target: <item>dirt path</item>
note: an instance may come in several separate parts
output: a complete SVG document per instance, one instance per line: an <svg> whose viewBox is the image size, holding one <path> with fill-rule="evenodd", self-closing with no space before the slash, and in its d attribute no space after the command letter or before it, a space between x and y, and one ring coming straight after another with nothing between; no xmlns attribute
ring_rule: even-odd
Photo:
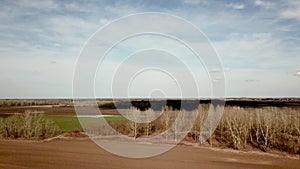
<svg viewBox="0 0 300 169"><path fill-rule="evenodd" d="M12 141L0 141L0 168L53 168L57 169L62 168L70 168L74 169L79 168L104 168L115 169L120 168L124 169L147 168L155 169L178 168L185 168L190 169L195 168L199 169L200 168L228 168L232 169L239 168L255 168L259 169L288 168L300 168L300 160L254 153L236 152L217 150L213 150L206 148L199 148L184 146L178 146L170 151L159 156L145 159L131 159L115 156L101 149L91 141L87 140L55 140L47 142L34 142Z"/></svg>

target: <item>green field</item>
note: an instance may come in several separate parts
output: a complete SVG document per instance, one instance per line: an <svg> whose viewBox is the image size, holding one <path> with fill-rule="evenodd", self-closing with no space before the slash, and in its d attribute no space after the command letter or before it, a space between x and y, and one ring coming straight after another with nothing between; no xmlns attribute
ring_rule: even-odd
<svg viewBox="0 0 300 169"><path fill-rule="evenodd" d="M81 130L82 128L82 127L78 119L81 121L90 125L96 125L100 123L103 123L103 120L105 120L108 122L116 122L125 120L126 119L122 116L104 117L97 118L87 117L80 117L70 116L52 115L46 115L46 118L53 121L60 127L61 131L72 131Z"/></svg>

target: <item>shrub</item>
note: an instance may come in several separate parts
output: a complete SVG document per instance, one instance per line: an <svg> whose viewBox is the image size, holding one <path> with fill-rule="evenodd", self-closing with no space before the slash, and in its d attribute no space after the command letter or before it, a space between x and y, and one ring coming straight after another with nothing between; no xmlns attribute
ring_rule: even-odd
<svg viewBox="0 0 300 169"><path fill-rule="evenodd" d="M268 151L274 149L291 153L296 154L300 154L300 117L297 111L293 109L289 108L266 107L264 108L252 108L252 109L233 106L225 107L223 116L214 134L214 135L219 142L229 147L236 149L246 149L246 146L252 146L259 149L263 151Z"/></svg>
<svg viewBox="0 0 300 169"><path fill-rule="evenodd" d="M52 137L60 133L59 127L53 122L49 120L46 119L43 115L38 112L34 112L26 111L25 113L18 115L18 114L10 116L10 117L0 119L0 137L3 138L11 138L18 139L16 138L29 139L42 139Z"/></svg>

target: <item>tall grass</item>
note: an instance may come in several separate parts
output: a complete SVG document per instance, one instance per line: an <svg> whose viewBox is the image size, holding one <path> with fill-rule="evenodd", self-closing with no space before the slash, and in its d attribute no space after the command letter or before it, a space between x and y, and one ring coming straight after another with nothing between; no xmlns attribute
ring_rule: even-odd
<svg viewBox="0 0 300 169"><path fill-rule="evenodd" d="M26 111L25 113L18 115L13 115L6 118L1 118L0 121L0 138L11 138L18 139L16 138L29 139L40 139L52 137L60 133L60 129L59 128L54 122L47 119L39 112Z"/></svg>

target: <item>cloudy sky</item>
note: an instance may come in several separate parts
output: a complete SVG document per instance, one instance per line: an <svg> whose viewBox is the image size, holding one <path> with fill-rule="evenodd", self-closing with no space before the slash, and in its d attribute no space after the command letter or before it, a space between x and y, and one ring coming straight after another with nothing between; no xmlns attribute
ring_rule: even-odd
<svg viewBox="0 0 300 169"><path fill-rule="evenodd" d="M1 1L0 12L0 98L33 98L72 97L72 85L73 73L77 58L89 38L98 30L113 21L127 15L144 12L162 12L178 16L190 22L199 28L213 44L225 69L226 91L227 97L300 97L300 0L247 0L231 1L185 0L163 1L158 0L146 1L78 1L74 2L68 1L50 1L20 0L18 1ZM111 97L111 86L112 74L109 68L119 64L127 55L135 51L127 48L134 49L146 48L150 44L155 44L159 41L172 47L172 43L165 39L161 41L153 37L146 36L127 41L117 47L111 53L102 69L98 70L95 81L97 86L95 90L97 97ZM158 86L153 87L157 90L151 94L160 96L164 92L170 95L176 95L176 88L163 86L171 84L172 80L157 72L146 72L143 77L137 77L133 88L139 88L141 92L145 89L141 88L144 84L140 82L156 77L162 87L160 92ZM200 72L195 75L197 83L204 82L200 85L204 98L210 95L203 90L209 87L206 76ZM193 60L189 66L196 71L204 66L194 65ZM153 56L146 53L142 53L140 58L150 58L150 63ZM127 65L144 64L141 62L128 60ZM183 55L190 56L178 47L179 58ZM147 90L152 90L150 82ZM215 72L219 71L211 69L206 71ZM175 66L171 63L166 65L170 67ZM135 95L144 94L136 91ZM217 82L220 79L212 79Z"/></svg>

